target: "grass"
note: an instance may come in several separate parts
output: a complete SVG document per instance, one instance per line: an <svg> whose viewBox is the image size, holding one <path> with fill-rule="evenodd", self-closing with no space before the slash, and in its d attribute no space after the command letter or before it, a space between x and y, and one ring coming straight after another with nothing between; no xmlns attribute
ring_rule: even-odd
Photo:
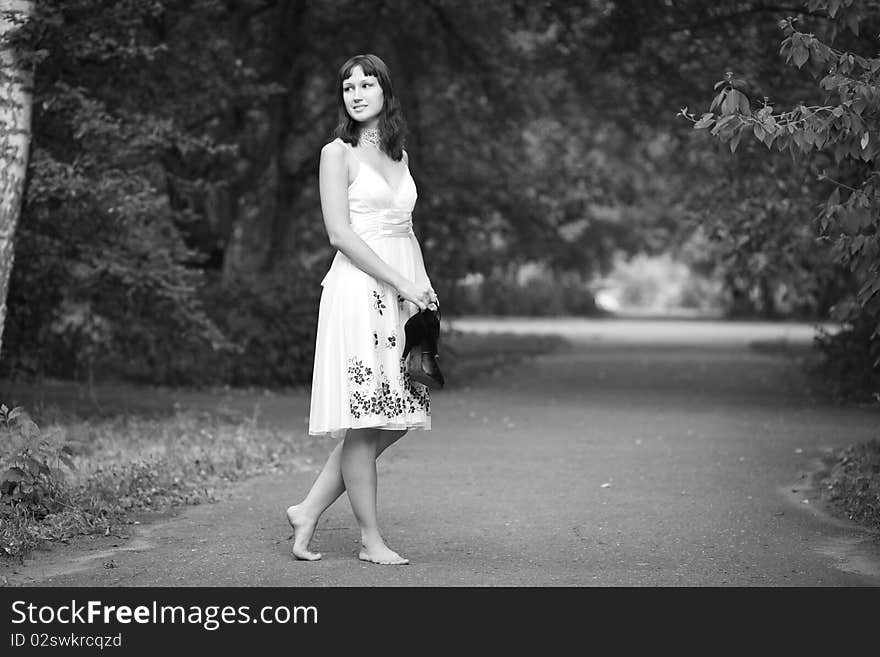
<svg viewBox="0 0 880 657"><path fill-rule="evenodd" d="M151 512L163 512L172 508L215 501L219 491L242 479L264 473L283 470L309 443L308 439L291 440L289 432L258 426L252 417L234 421L209 414L183 411L166 418L153 418L122 416L108 419L80 419L53 423L41 429L43 437L49 436L69 454L72 467L53 464L50 475L40 478L46 484L39 504L3 504L0 516L0 547L7 558L20 558L47 542L68 540L78 535L119 533L138 516Z"/></svg>
<svg viewBox="0 0 880 657"><path fill-rule="evenodd" d="M828 461L829 468L820 481L824 497L834 509L848 518L868 528L880 536L880 440L876 439L870 441L851 445L835 452Z"/></svg>
<svg viewBox="0 0 880 657"><path fill-rule="evenodd" d="M41 407L36 419L40 432L14 450L9 440L0 447L0 471L25 460L29 453L48 464L49 472L35 475L32 486L36 491L23 500L13 501L8 494L0 495L0 554L6 560L23 558L32 550L83 535L120 534L137 519L194 504L211 503L235 483L252 476L286 470L321 441L307 436L301 425L284 429L274 428L236 411L183 410L175 403L175 410L167 412L167 400L151 399L151 389L144 386L135 414L91 406L70 392L73 384L46 392L56 397ZM562 338L505 334L481 335L450 331L444 334L441 345L442 366L453 387L526 358L562 348L566 343Z"/></svg>

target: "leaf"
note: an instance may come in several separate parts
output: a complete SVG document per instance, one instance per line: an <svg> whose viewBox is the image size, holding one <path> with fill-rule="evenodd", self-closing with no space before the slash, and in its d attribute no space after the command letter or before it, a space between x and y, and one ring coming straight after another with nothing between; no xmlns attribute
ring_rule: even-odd
<svg viewBox="0 0 880 657"><path fill-rule="evenodd" d="M798 45L798 46L794 48L793 55L793 61L795 65L800 69L803 65L809 58L809 50L802 45Z"/></svg>
<svg viewBox="0 0 880 657"><path fill-rule="evenodd" d="M866 235L857 235L852 241L851 247L851 251L854 255L861 251L862 248L866 239Z"/></svg>
<svg viewBox="0 0 880 657"><path fill-rule="evenodd" d="M40 435L40 431L38 425L34 422L28 418L21 423L21 433L27 438L29 438Z"/></svg>
<svg viewBox="0 0 880 657"><path fill-rule="evenodd" d="M837 82L838 76L831 74L827 74L820 82L820 88L827 90L831 90L837 86Z"/></svg>
<svg viewBox="0 0 880 657"><path fill-rule="evenodd" d="M867 209L850 207L839 213L838 221L845 232L855 235L870 225L872 219L871 214ZM860 235L855 239L861 239L856 250L860 249L864 241L864 235Z"/></svg>
<svg viewBox="0 0 880 657"><path fill-rule="evenodd" d="M862 150L866 149L868 145L870 136L868 132L865 132L862 136L860 142Z"/></svg>
<svg viewBox="0 0 880 657"><path fill-rule="evenodd" d="M839 205L840 201L840 187L835 187L829 197L827 201L827 205L829 209L837 205Z"/></svg>
<svg viewBox="0 0 880 657"><path fill-rule="evenodd" d="M742 93L734 89L728 90L724 99L721 105L721 113L724 115L734 114L741 109L744 103L746 109L744 113L748 113L748 100Z"/></svg>
<svg viewBox="0 0 880 657"><path fill-rule="evenodd" d="M703 129L708 127L714 123L715 114L710 112L708 113L704 113L700 119L694 124L694 129Z"/></svg>
<svg viewBox="0 0 880 657"><path fill-rule="evenodd" d="M41 467L45 467L35 458L28 456L25 461L26 466L30 474L35 477L40 473Z"/></svg>
<svg viewBox="0 0 880 657"><path fill-rule="evenodd" d="M730 142L729 146L730 146L731 153L735 153L737 147L741 139L742 134L744 130L737 130Z"/></svg>
<svg viewBox="0 0 880 657"><path fill-rule="evenodd" d="M7 482L17 483L29 479L28 475L24 470L17 466L14 466L7 469L0 480L4 484Z"/></svg>
<svg viewBox="0 0 880 657"><path fill-rule="evenodd" d="M860 18L858 14L854 12L849 12L844 21L847 27L857 36L859 35L859 22Z"/></svg>
<svg viewBox="0 0 880 657"><path fill-rule="evenodd" d="M728 115L719 119L711 129L711 135L718 135L724 127L732 121L737 118L733 115Z"/></svg>

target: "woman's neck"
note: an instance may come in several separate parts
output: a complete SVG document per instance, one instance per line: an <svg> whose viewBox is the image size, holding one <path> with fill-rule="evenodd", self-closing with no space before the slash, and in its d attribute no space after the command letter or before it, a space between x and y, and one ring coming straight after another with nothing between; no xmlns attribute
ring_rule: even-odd
<svg viewBox="0 0 880 657"><path fill-rule="evenodd" d="M359 140L358 138L359 145L368 145L377 148L381 148L381 137L377 124L365 125L361 127L359 134Z"/></svg>

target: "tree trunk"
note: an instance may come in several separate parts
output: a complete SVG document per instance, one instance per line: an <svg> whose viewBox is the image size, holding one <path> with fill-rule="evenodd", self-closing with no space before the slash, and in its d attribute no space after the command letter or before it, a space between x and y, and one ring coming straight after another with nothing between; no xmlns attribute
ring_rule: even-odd
<svg viewBox="0 0 880 657"><path fill-rule="evenodd" d="M278 44L275 79L288 90L275 98L277 130L274 142L276 173L273 208L269 226L269 245L261 268L265 271L270 271L285 252L286 242L291 223L291 212L294 202L301 192L302 179L312 174L301 165L298 171L292 171L287 157L290 138L294 131L295 123L302 120L301 116L303 109L302 88L307 76L306 64L298 61L308 49L308 32L305 23L308 2L301 0L295 3L284 3L278 23L277 40ZM317 161L309 158L309 168L317 169Z"/></svg>
<svg viewBox="0 0 880 657"><path fill-rule="evenodd" d="M31 119L33 84L33 61L24 32L34 15L35 5L34 0L0 0L0 349L2 349L2 336L6 313L6 302L14 255L14 236L23 201L31 131Z"/></svg>

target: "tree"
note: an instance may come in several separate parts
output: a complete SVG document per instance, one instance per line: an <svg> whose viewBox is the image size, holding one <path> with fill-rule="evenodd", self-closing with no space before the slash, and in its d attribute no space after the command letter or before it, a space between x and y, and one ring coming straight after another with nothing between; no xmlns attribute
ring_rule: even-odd
<svg viewBox="0 0 880 657"><path fill-rule="evenodd" d="M872 41L859 37L867 31L874 35L880 26L880 10L875 3L856 0L810 0L805 4L808 12L827 16L830 20L809 33L800 30L801 19L793 16L779 22L784 37L780 50L787 63L810 72L817 83L803 101L782 109L771 99L755 100L748 95L749 83L729 72L716 85L716 94L709 108L699 119L685 108L682 113L694 122L694 128L707 131L735 152L743 137L756 139L768 149L788 153L793 159L812 159L821 165L817 179L826 196L813 215L818 240L828 247L834 260L850 274L851 288L833 307L832 317L844 325L841 334L824 338L825 349L835 357L844 378L856 381L856 386L871 389L880 384L880 220L880 170L876 167L880 158L880 57L863 54Z"/></svg>
<svg viewBox="0 0 880 657"><path fill-rule="evenodd" d="M503 280L527 261L572 286L560 299L587 293L583 281L606 270L617 252L680 250L709 267L738 291L744 312L780 313L769 302L785 287L811 313L828 299L827 264L796 219L815 193L805 167L773 165L743 144L734 156L698 136L667 107L699 103L716 78L707 74L740 57L748 75L762 76L783 102L794 101L803 84L772 71L776 8L758 0L637 2L633 0L543 3L385 0L380 2L281 0L43 0L36 44L48 52L36 69L33 143L25 205L19 226L6 332L15 363L4 357L4 367L71 377L104 357L150 380L185 382L169 371L187 359L190 374L228 381L295 383L308 377L311 339L305 327L312 327L320 278L334 252L326 240L317 193L317 157L335 122L335 70L349 54L374 51L390 63L409 125L408 150L419 193L415 224L434 281L451 311L456 280L472 272ZM719 220L717 259L698 249L692 219L713 212ZM205 344L224 342L211 325L242 348L237 352L204 352ZM773 194L764 194L761 177L786 182Z"/></svg>
<svg viewBox="0 0 880 657"><path fill-rule="evenodd" d="M12 274L9 292L10 317L6 329L13 352L4 354L4 367L38 375L92 373L96 359L111 357L122 363L141 361L161 368L169 360L156 349L169 342L181 349L198 342L224 343L199 301L201 272L190 264L200 256L187 247L179 225L187 224L188 214L171 207L162 157L169 152L186 152L205 161L224 157L222 149L203 133L186 129L157 102L166 79L162 70L147 73L163 53L163 42L155 37L158 3L149 0L97 3L90 0L42 0L31 36L41 55L34 80L34 135L28 169L27 194L15 247L17 265ZM172 94L177 103L187 101L183 93Z"/></svg>
<svg viewBox="0 0 880 657"><path fill-rule="evenodd" d="M14 238L24 196L25 180L31 136L31 116L34 55L29 49L29 25L34 16L35 6L33 0L1 0L0 5L0 350L6 316L8 287L14 259Z"/></svg>

